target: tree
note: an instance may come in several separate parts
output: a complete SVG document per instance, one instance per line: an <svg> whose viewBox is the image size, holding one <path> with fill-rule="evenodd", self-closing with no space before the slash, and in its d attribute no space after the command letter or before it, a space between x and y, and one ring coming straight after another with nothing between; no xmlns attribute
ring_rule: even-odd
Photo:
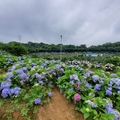
<svg viewBox="0 0 120 120"><path fill-rule="evenodd" d="M20 43L16 42L13 42L8 44L10 47L10 51L7 51L17 56L24 55L22 54L26 55L28 52L27 48Z"/></svg>

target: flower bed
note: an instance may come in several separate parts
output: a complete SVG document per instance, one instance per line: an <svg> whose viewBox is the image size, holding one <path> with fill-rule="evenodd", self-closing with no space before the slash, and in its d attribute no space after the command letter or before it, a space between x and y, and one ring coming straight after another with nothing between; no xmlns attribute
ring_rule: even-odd
<svg viewBox="0 0 120 120"><path fill-rule="evenodd" d="M120 78L119 73L110 73L103 70L100 70L96 68L92 71L88 69L87 70L85 66L90 67L91 63L86 61L76 62L78 61L64 63L57 61L54 60L50 61L42 59L35 59L24 57L25 58L18 57L20 58L16 58L14 63L10 68L9 66L8 72L4 75L0 76L0 95L1 93L0 100L0 106L6 102L10 102L11 105L8 108L5 115L4 116L9 116L11 112L15 110L15 109L20 110L22 116L26 118L28 118L30 110L33 110L33 113L36 113L39 105L42 105L50 101L50 97L51 98L53 94L52 92L52 88L57 85L57 86L60 90L61 94L62 94L69 100L73 102L76 107L76 110L82 112L84 115L85 120L86 118L90 120L106 120L103 118L107 118L107 120L119 120L120 118L120 113L119 115L120 107L119 103L120 97Z"/></svg>

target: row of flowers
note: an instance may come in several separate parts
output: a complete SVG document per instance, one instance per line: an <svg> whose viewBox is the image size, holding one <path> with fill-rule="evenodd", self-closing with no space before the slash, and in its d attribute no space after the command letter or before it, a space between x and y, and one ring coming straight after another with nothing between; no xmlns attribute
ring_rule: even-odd
<svg viewBox="0 0 120 120"><path fill-rule="evenodd" d="M57 84L60 89L61 93L74 103L76 107L76 110L81 111L84 115L85 120L87 118L90 120L97 119L102 120L106 117L111 120L119 120L120 118L120 112L119 114L120 108L119 102L120 98L120 79L117 74L114 73L112 74L108 72L106 72L102 70L91 71L87 69L79 68L81 67L77 65L73 65L75 66L69 69L66 69L65 73L68 73L58 79Z"/></svg>

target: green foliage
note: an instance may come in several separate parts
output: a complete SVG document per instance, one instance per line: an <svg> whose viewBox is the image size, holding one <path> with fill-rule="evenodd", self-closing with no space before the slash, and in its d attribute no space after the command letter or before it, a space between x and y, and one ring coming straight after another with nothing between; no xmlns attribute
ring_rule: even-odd
<svg viewBox="0 0 120 120"><path fill-rule="evenodd" d="M105 63L110 63L116 66L119 66L120 64L120 57L118 56L114 56L112 57L108 57L105 61Z"/></svg>
<svg viewBox="0 0 120 120"><path fill-rule="evenodd" d="M14 43L9 43L10 47L10 53L11 53L17 56L24 55L26 55L28 53L27 48L22 45L21 43L13 42Z"/></svg>

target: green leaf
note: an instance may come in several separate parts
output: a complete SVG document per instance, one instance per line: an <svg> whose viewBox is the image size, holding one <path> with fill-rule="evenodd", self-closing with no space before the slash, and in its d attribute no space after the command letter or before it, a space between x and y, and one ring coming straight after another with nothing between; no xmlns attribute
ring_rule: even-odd
<svg viewBox="0 0 120 120"><path fill-rule="evenodd" d="M21 112L22 116L26 116L28 114L29 110L30 109L25 107L23 108L22 108Z"/></svg>
<svg viewBox="0 0 120 120"><path fill-rule="evenodd" d="M85 112L84 115L84 119L88 118L90 114L87 112Z"/></svg>
<svg viewBox="0 0 120 120"><path fill-rule="evenodd" d="M96 116L98 114L96 110L93 110L93 112Z"/></svg>
<svg viewBox="0 0 120 120"><path fill-rule="evenodd" d="M33 113L37 113L38 110L38 106L35 106L33 112Z"/></svg>

